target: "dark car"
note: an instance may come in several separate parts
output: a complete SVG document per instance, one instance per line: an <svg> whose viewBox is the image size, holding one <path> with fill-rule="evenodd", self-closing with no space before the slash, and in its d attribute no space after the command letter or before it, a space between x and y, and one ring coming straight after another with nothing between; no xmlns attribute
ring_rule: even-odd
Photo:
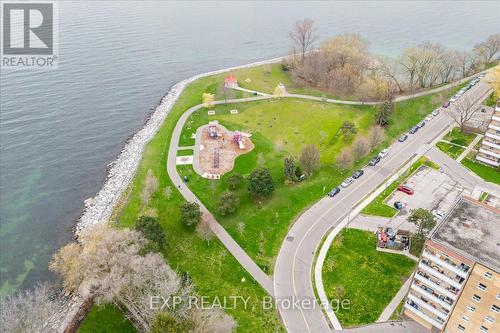
<svg viewBox="0 0 500 333"><path fill-rule="evenodd" d="M415 126L411 128L409 132L410 134L414 134L418 131L419 127L417 126Z"/></svg>
<svg viewBox="0 0 500 333"><path fill-rule="evenodd" d="M364 174L364 171L362 170L357 170L352 176L352 178L357 179L360 177Z"/></svg>
<svg viewBox="0 0 500 333"><path fill-rule="evenodd" d="M371 161L370 159L369 165L371 166L375 166L380 160L381 159L380 156L378 156L374 157Z"/></svg>
<svg viewBox="0 0 500 333"><path fill-rule="evenodd" d="M450 101L445 101L444 103L443 101L442 107L444 108L448 108L450 105Z"/></svg>
<svg viewBox="0 0 500 333"><path fill-rule="evenodd" d="M399 142L403 142L407 140L408 136L409 135L404 134L400 136L398 140Z"/></svg>
<svg viewBox="0 0 500 333"><path fill-rule="evenodd" d="M334 197L336 195L340 192L340 188L338 187L333 188L329 193L328 191L328 196L330 197Z"/></svg>
<svg viewBox="0 0 500 333"><path fill-rule="evenodd" d="M394 203L394 207L399 210L401 210L403 208L403 204L401 202L397 201Z"/></svg>
<svg viewBox="0 0 500 333"><path fill-rule="evenodd" d="M423 121L422 121L418 123L417 126L419 129L425 126L425 122Z"/></svg>

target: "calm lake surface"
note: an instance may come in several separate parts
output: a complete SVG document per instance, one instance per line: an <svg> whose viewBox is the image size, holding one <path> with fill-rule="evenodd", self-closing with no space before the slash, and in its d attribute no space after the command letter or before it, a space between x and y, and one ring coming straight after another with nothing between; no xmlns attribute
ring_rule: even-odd
<svg viewBox="0 0 500 333"><path fill-rule="evenodd" d="M395 55L405 48L424 41L439 42L454 49L470 49L473 44L500 30L498 18L500 2L357 2L353 3L331 2L310 3L286 2L263 3L157 2L72 1L59 3L59 69L52 71L1 71L0 180L0 287L1 293L7 293L19 287L29 287L37 281L52 278L46 267L52 253L63 244L71 240L73 227L83 208L83 201L97 192L106 175L106 166L113 161L124 145L127 138L142 127L149 113L173 84L195 74L286 54L289 48L288 31L295 20L307 17L315 20L321 40L338 33L355 32L370 40L372 52Z"/></svg>

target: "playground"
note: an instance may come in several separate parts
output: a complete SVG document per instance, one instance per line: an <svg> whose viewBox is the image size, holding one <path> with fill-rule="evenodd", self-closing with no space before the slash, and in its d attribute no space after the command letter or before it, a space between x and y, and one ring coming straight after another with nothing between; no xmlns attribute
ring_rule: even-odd
<svg viewBox="0 0 500 333"><path fill-rule="evenodd" d="M195 146L193 162L193 169L204 178L213 179L219 179L221 175L225 174L233 169L236 158L241 155L249 152L255 147L250 138L251 134L247 132L234 131L230 131L216 121L211 121L206 125L199 127L196 132Z"/></svg>

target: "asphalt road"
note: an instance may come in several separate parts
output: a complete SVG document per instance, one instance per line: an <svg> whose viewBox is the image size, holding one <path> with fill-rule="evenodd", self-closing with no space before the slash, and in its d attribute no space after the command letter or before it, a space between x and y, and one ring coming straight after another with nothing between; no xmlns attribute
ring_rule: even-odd
<svg viewBox="0 0 500 333"><path fill-rule="evenodd" d="M274 293L283 322L288 332L316 332L321 333L333 331L316 300L312 279L315 254L322 240L328 231L340 223L361 200L398 169L415 154L423 154L431 148L430 144L437 136L451 125L453 121L449 115L442 111L439 115L430 121L414 135L410 134L408 139L403 143L396 142L390 148L389 155L382 159L379 164L373 167L368 166L364 168L365 174L347 188L342 189L340 193L334 198L324 197L301 215L295 222L289 231L279 252L274 271ZM486 84L480 83L466 93L475 101L483 97L489 88ZM290 300L295 301L296 306L290 306Z"/></svg>

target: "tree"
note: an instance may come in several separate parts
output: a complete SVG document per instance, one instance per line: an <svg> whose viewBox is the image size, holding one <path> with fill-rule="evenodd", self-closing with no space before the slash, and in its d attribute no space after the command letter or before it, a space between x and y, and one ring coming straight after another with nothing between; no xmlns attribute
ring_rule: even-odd
<svg viewBox="0 0 500 333"><path fill-rule="evenodd" d="M457 63L457 68L459 71L462 78L469 76L472 72L476 64L477 59L474 53L466 51L462 51L464 52L456 52L455 55L455 60Z"/></svg>
<svg viewBox="0 0 500 333"><path fill-rule="evenodd" d="M347 169L351 167L353 163L353 157L352 150L349 148L344 148L342 150L337 158L337 164L339 168L343 170Z"/></svg>
<svg viewBox="0 0 500 333"><path fill-rule="evenodd" d="M284 158L284 170L285 182L288 183L292 183L296 181L297 177L295 173L296 169L294 158L291 156L289 156Z"/></svg>
<svg viewBox="0 0 500 333"><path fill-rule="evenodd" d="M354 142L352 146L352 151L355 159L358 160L362 158L367 155L370 150L370 144L367 138L365 137L358 137Z"/></svg>
<svg viewBox="0 0 500 333"><path fill-rule="evenodd" d="M300 161L306 175L309 176L312 174L315 169L319 166L320 162L320 155L319 151L314 144L310 144L310 145L305 146L300 155Z"/></svg>
<svg viewBox="0 0 500 333"><path fill-rule="evenodd" d="M11 295L3 297L0 302L0 319L2 332L9 333L32 333L45 332L45 325L52 316L63 307L65 300L61 293L52 288L46 284L39 284L29 290L21 290Z"/></svg>
<svg viewBox="0 0 500 333"><path fill-rule="evenodd" d="M370 147L372 150L383 142L385 138L385 132L382 126L372 126L370 130L368 135L368 139Z"/></svg>
<svg viewBox="0 0 500 333"><path fill-rule="evenodd" d="M197 309L191 312L190 317L194 323L193 333L204 333L208 332L213 333L222 333L233 332L236 326L236 322L234 318L224 313L221 309L215 307L210 309Z"/></svg>
<svg viewBox="0 0 500 333"><path fill-rule="evenodd" d="M500 32L489 36L486 41L479 43L475 45L473 50L474 52L482 62L483 64L487 64L491 62L493 58L500 50Z"/></svg>
<svg viewBox="0 0 500 333"><path fill-rule="evenodd" d="M390 115L393 111L394 109L394 105L391 99L386 99L383 103L379 105L378 110L376 116L376 121L379 126L386 126L388 123L388 119Z"/></svg>
<svg viewBox="0 0 500 333"><path fill-rule="evenodd" d="M436 224L435 218L431 212L427 210L422 208L417 208L419 209L414 209L410 211L410 216L408 217L408 221L415 224L417 227L417 235L420 239L424 239Z"/></svg>
<svg viewBox="0 0 500 333"><path fill-rule="evenodd" d="M314 21L310 19L306 19L302 20L299 20L295 22L289 34L293 44L294 53L299 53L301 58L301 62L304 62L305 57L307 52L310 50L317 39L316 30L314 26Z"/></svg>
<svg viewBox="0 0 500 333"><path fill-rule="evenodd" d="M140 216L137 220L135 225L135 229L141 233L144 237L150 241L150 246L146 248L153 251L158 252L163 248L166 243L166 235L163 229L156 218L148 216Z"/></svg>
<svg viewBox="0 0 500 333"><path fill-rule="evenodd" d="M357 133L357 129L355 124L353 122L349 121L344 121L341 127L340 128L340 132L346 141L350 139Z"/></svg>
<svg viewBox="0 0 500 333"><path fill-rule="evenodd" d="M217 212L222 216L230 215L230 214L234 213L239 203L239 199L234 192L226 191L221 195L217 209Z"/></svg>
<svg viewBox="0 0 500 333"><path fill-rule="evenodd" d="M248 189L251 195L255 197L259 197L266 198L270 197L275 189L274 181L269 171L269 169L265 168L258 168L253 170L249 177L249 182Z"/></svg>
<svg viewBox="0 0 500 333"><path fill-rule="evenodd" d="M403 84L401 81L401 75L403 71L402 67L400 63L390 58L386 57L380 57L378 63L378 69L382 74L382 75L391 80L392 80L397 87L398 92L401 93L404 91Z"/></svg>
<svg viewBox="0 0 500 333"><path fill-rule="evenodd" d="M209 225L208 221L203 221L203 220L196 226L196 231L202 240L205 240L209 245L210 243L210 242L214 237L215 236Z"/></svg>
<svg viewBox="0 0 500 333"><path fill-rule="evenodd" d="M446 108L447 112L453 119L459 127L461 132L465 131L465 126L468 121L475 115L479 108L473 104L469 96L463 96L454 102L454 107Z"/></svg>
<svg viewBox="0 0 500 333"><path fill-rule="evenodd" d="M198 224L201 218L201 213L199 204L195 202L188 202L186 201L181 204L180 210L181 222L182 222L188 226L194 226Z"/></svg>
<svg viewBox="0 0 500 333"><path fill-rule="evenodd" d="M50 265L51 269L62 276L65 289L69 292L76 292L87 294L95 299L97 303L112 302L124 309L136 327L143 332L147 331L156 314L161 310L150 307L151 295L160 295L168 299L170 295L177 295L183 300L187 300L192 291L192 286L188 284L183 284L181 280L158 253L141 254L141 250L147 241L139 232L127 229L120 230L114 229L106 225L97 225L80 233L78 241L67 245L62 248L54 255ZM187 302L182 302L174 309L168 310L173 314L182 317L188 312Z"/></svg>
<svg viewBox="0 0 500 333"><path fill-rule="evenodd" d="M301 165L297 165L295 169L295 173L296 179L300 179L303 175L303 172L301 167L299 166Z"/></svg>
<svg viewBox="0 0 500 333"><path fill-rule="evenodd" d="M169 313L165 312L159 312L155 317L148 332L149 333L169 333L190 332L194 327L194 322L189 319L183 319L175 317Z"/></svg>
<svg viewBox="0 0 500 333"><path fill-rule="evenodd" d="M243 176L237 173L234 173L229 176L227 181L228 183L229 188L232 190L234 190L240 187L243 182Z"/></svg>
<svg viewBox="0 0 500 333"><path fill-rule="evenodd" d="M208 108L212 108L214 105L214 94L207 93L203 93L202 98L203 96L203 101L204 107L208 109Z"/></svg>
<svg viewBox="0 0 500 333"><path fill-rule="evenodd" d="M494 96L500 96L500 65L496 65L488 74L486 79L489 84L492 88L494 92L493 93Z"/></svg>

